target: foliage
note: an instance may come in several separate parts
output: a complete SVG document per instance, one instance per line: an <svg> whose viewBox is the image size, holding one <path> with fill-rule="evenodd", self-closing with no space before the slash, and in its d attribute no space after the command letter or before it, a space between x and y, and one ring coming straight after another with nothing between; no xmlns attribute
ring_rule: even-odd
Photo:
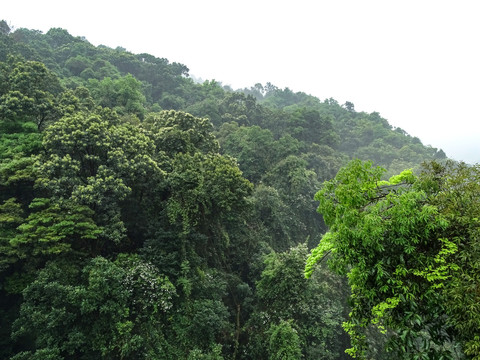
<svg viewBox="0 0 480 360"><path fill-rule="evenodd" d="M30 121L34 122L39 129L45 126L47 122L54 120L57 116L56 105L56 97L61 90L61 87L58 80L52 72L48 70L43 63L32 61L28 61L5 65L0 68L4 74L2 74L3 83L0 95L0 128L7 133L16 132L20 124Z"/></svg>
<svg viewBox="0 0 480 360"><path fill-rule="evenodd" d="M142 84L130 74L117 79L112 79L109 77L104 77L101 81L94 79L90 79L88 85L87 85L93 97L97 100L98 104L104 107L108 107L115 110L120 114L133 114L142 119L145 111L144 106L146 100L145 96L142 92Z"/></svg>
<svg viewBox="0 0 480 360"><path fill-rule="evenodd" d="M282 359L289 360L296 360L301 358L300 339L288 321L282 321L277 325L272 325L268 332L270 334L269 347L269 354L270 352L269 360L278 360Z"/></svg>
<svg viewBox="0 0 480 360"><path fill-rule="evenodd" d="M414 176L411 171L406 171L388 181L380 181L383 169L355 160L338 172L335 179L324 183L316 198L320 203L319 209L330 229L312 253L306 267L306 275L311 276L314 264L328 256L329 265L338 272L347 274L352 293L350 320L343 325L351 337L353 348L348 351L359 358L366 358L369 342L365 331L372 325L387 333L390 340L386 347L398 358L412 359L423 358L456 358L455 342L460 341L464 346L465 355L476 355L475 344L476 324L469 328L469 336L465 330L466 319L477 315L474 309L467 311L464 302L472 301L458 295L459 283L477 275L470 259L465 258L466 247L475 244L476 220L478 210L471 201L460 205L458 197L465 196L470 197L477 186L478 169L454 164L442 165L435 163L426 166L420 176ZM462 225L466 219L468 227ZM459 305L463 310L460 317ZM464 217L458 216L460 210Z"/></svg>
<svg viewBox="0 0 480 360"><path fill-rule="evenodd" d="M57 352L63 357L75 355L83 359L95 357L110 358L123 358L127 357L146 358L159 352L163 337L162 329L158 322L159 318L170 309L173 286L168 280L158 275L153 267L135 258L121 258L115 263L99 257L93 259L83 267L81 273L71 264L55 262L48 264L39 274L36 280L24 290L24 299L19 316L14 325L13 337L35 336L35 350L30 358L34 358L43 352Z"/></svg>
<svg viewBox="0 0 480 360"><path fill-rule="evenodd" d="M309 251L305 245L299 245L279 254L274 252L265 256L265 266L257 283L258 307L251 321L250 326L262 329L263 333L259 338L255 338L257 346L261 347L263 343L270 343L269 350L269 358L281 358L285 356L298 359L302 357L320 359L335 359L340 358L343 346L341 323L347 306L345 301L346 297L341 279L328 272L326 268L319 268L317 276L309 280L305 279L303 275L303 268ZM254 347L251 351L257 354L261 353L260 349Z"/></svg>
<svg viewBox="0 0 480 360"><path fill-rule="evenodd" d="M321 100L305 93L279 88L268 82L237 92L215 80L200 81L190 78L187 66L148 54L133 54L120 47L96 46L57 27L45 33L21 28L13 30L5 21L0 22L0 359L266 359L271 358L348 359L343 350L350 345L339 326L348 316L346 280L320 264L308 282L302 275L309 248L317 244L326 227L313 196L324 181L331 179L350 158L370 159L389 170L365 189L345 181L343 198L361 207L362 196L349 198L357 190L386 197L368 204L360 215L343 207L347 218L361 217L387 198L399 206L382 209L395 217L403 211L412 223L401 224L387 218L387 225L401 227L407 240L385 249L393 262L382 266L389 290L377 300L371 293L353 290L355 315L369 298L374 312L367 317L376 323L365 329L365 334L377 350L390 335L392 350L419 339L415 334L428 334L429 343L438 343L453 331L470 357L478 356L478 322L476 289L477 219L469 215L477 211L473 185L474 173L463 170L432 168L420 180L408 172L387 184L380 181L404 169L417 169L420 161L445 158L443 151L421 145L420 140L392 127L377 113L356 112L353 103L338 104L334 99ZM339 240L330 229L317 252L318 260L326 250L333 265L347 273L350 265L334 259ZM420 255L391 278L396 280L390 285L386 273L404 250L412 246ZM353 272L349 280L371 284L372 260L360 262L367 274ZM373 241L379 250L378 216L365 216ZM399 298L412 293L422 297L415 305ZM403 329L412 324L414 332L392 336L395 327ZM363 240L344 229L356 246ZM436 246L420 239L428 231ZM371 358L383 358L383 351L370 351ZM455 236L457 230L468 233L463 242ZM382 324L388 330L385 336L374 329ZM402 324L399 318L402 310L410 311ZM417 309L436 309L431 314ZM466 208L453 200L458 196Z"/></svg>

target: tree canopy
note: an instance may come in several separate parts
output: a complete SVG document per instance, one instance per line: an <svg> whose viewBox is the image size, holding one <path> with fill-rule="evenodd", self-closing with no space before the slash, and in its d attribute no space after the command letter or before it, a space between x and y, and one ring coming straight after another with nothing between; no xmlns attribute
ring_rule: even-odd
<svg viewBox="0 0 480 360"><path fill-rule="evenodd" d="M478 168L444 163L444 152L423 144L376 113L357 112L352 102L341 105L334 99L322 99L268 83L234 91L216 80L196 81L186 66L147 54L134 54L120 47L93 46L85 38L72 36L66 29L52 28L46 33L22 28L13 30L5 21L0 22L0 358L19 360L48 359L242 359L351 359L343 350L352 346L351 355L385 359L384 345L401 358L447 358L455 353L478 358L477 227ZM308 272L315 270L308 281L303 274L309 252L320 243L310 256ZM335 272L318 260L326 256ZM406 168L411 170L385 181ZM351 341L340 326L344 322Z"/></svg>
<svg viewBox="0 0 480 360"><path fill-rule="evenodd" d="M468 358L479 359L477 311L478 295L471 287L478 277L474 258L478 242L478 202L474 194L478 191L479 168L453 163L441 164L434 162L425 165L418 177L408 170L383 182L380 177L386 170L357 160L340 170L333 180L325 182L315 198L320 202L318 211L322 213L329 230L311 254L306 267L306 275L310 276L316 263L327 257L330 266L338 272L347 275L351 290L351 311L349 321L343 325L351 337L353 346L348 352L362 359L366 358L372 344L367 335L369 328L374 327L387 336L386 348L398 359L456 359L459 344Z"/></svg>

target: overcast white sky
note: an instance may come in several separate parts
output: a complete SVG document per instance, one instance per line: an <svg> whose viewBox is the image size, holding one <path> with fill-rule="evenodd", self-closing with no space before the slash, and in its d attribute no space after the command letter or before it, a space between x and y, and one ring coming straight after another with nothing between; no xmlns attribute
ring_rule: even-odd
<svg viewBox="0 0 480 360"><path fill-rule="evenodd" d="M0 6L0 17L16 28L23 27L47 32L50 27L62 27L75 36L85 36L93 45L121 46L134 53L144 52L186 65L190 70L190 74L203 79L215 79L236 89L269 82L279 87L308 93L323 99L332 97L342 104L346 101L354 102L356 111L378 112L392 124L421 139L424 144L443 149L449 157L473 163L480 162L480 117L478 108L480 100L480 0L401 0L300 0L294 1L272 0L251 0L233 1L223 0L91 1L16 0L3 2Z"/></svg>

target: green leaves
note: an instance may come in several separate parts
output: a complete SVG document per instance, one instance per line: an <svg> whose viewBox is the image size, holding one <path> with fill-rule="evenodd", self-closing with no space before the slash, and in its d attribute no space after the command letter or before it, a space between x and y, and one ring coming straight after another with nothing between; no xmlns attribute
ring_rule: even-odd
<svg viewBox="0 0 480 360"><path fill-rule="evenodd" d="M14 324L14 336L34 335L36 339L36 356L56 350L63 354L71 356L75 354L84 358L147 358L147 354L157 356L161 353L163 334L159 323L172 305L171 300L175 292L173 285L150 264L134 256L122 256L114 263L100 256L86 263L80 273L76 264L57 261L49 263L39 274L36 280L25 289L24 294L25 299L20 311L20 317Z"/></svg>
<svg viewBox="0 0 480 360"><path fill-rule="evenodd" d="M336 235L328 231L322 238L319 245L311 251L310 255L307 259L306 266L305 264L304 274L306 278L310 278L315 269L317 264L319 263L335 249L335 239L332 238Z"/></svg>
<svg viewBox="0 0 480 360"><path fill-rule="evenodd" d="M264 267L260 279L257 283L258 309L252 318L248 327L259 327L260 331L251 335L254 339L260 337L258 341L262 347L267 341L272 345L268 348L270 358L302 358L319 358L332 360L341 357L341 324L346 308L346 287L337 276L328 271L327 267L316 265L317 270L308 281L303 275L303 268L309 251L305 245L299 245L281 253L272 252L264 257Z"/></svg>
<svg viewBox="0 0 480 360"><path fill-rule="evenodd" d="M92 220L93 211L85 206L80 206L68 201L53 203L50 199L38 198L31 203L30 207L33 211L27 218L18 228L19 234L10 240L10 244L15 250L19 258L25 258L29 256L44 256L49 257L71 251L72 248L85 252L94 247L91 243L100 235L102 231Z"/></svg>
<svg viewBox="0 0 480 360"><path fill-rule="evenodd" d="M130 74L117 79L106 77L101 80L90 79L87 86L99 105L113 109L122 115L129 114L135 114L139 119L143 119L145 111L144 107L146 100L145 96L142 92L142 83ZM78 55L77 58L70 58L69 62L71 70L79 72L88 66L81 58L79 62Z"/></svg>
<svg viewBox="0 0 480 360"><path fill-rule="evenodd" d="M329 265L340 273L347 272L352 292L352 313L346 328L351 336L353 347L349 353L363 357L368 347L365 342L365 330L369 324L378 325L381 330L403 331L408 326L403 315L412 309L420 315L415 317L414 328L410 336L391 341L391 351L411 352L413 358L419 354L430 353L428 349L418 347L417 339L425 332L439 354L450 356L450 349L442 348L448 339L442 332L449 331L448 320L433 316L445 312L446 289L456 282L456 275L465 264L458 263L457 256L461 251L459 246L465 233L457 227L458 219L450 215L447 205L454 199L445 193L459 187L451 188L448 183L450 178L432 178L433 173L426 172L419 177L414 176L411 171L405 171L386 182L380 180L383 169L373 168L371 164L354 161L338 173L335 179L325 183L315 197L320 203L318 210L323 215L331 230L325 234L318 247L312 251L305 269L306 277L311 275L315 264L323 259L325 253L329 253ZM442 331L432 331L436 327L442 327ZM476 217L476 212L469 212L469 216Z"/></svg>
<svg viewBox="0 0 480 360"><path fill-rule="evenodd" d="M172 157L178 153L192 154L196 152L209 153L214 153L219 151L218 144L212 132L213 128L211 123L206 119L197 118L187 113L181 112L177 112L173 111L165 111L158 114L152 114L146 118L143 127L151 132L158 151L163 151Z"/></svg>
<svg viewBox="0 0 480 360"><path fill-rule="evenodd" d="M420 180L408 171L383 182L384 170L357 162L324 187L318 199L330 229L310 258L306 271L311 280L303 279L307 248L317 243L326 226L311 195L321 187L319 181L332 178L342 164L354 156L389 165L389 174L415 166L421 160L444 154L423 145L400 129L395 130L377 114L356 113L351 102L341 106L333 99L324 100L269 84L237 93L212 80L197 85L185 66L146 54L134 55L121 48L96 47L62 29L51 29L47 34L23 28L0 35L0 126L0 357L8 358L18 349L17 359L103 358L200 359L241 358L295 357L337 359L344 341L338 326L345 315L345 285L324 268L327 263L349 278L352 289L352 334L360 336L372 330L372 321L399 335L398 349L406 348L424 334L446 329L432 318L445 319L444 292L448 294L449 316L459 332L478 335L478 228L477 186L461 184L479 182L472 172L459 172L445 187L448 171L438 166ZM23 302L15 340L8 341L11 324ZM464 336L471 355L477 350L475 336ZM165 273L178 286L182 296L176 297ZM160 111L164 109L186 109L203 118L178 111ZM222 154L214 135L212 123L216 125ZM430 355L426 344L416 357ZM20 60L20 55L30 59L43 59L44 63ZM264 252L277 251L263 263ZM401 314L414 314L401 323ZM295 351L275 353L285 347Z"/></svg>
<svg viewBox="0 0 480 360"><path fill-rule="evenodd" d="M269 360L296 360L301 358L302 354L301 355L300 341L295 329L292 327L290 322L286 321L282 321L277 325L272 325L268 332L270 334L269 345Z"/></svg>
<svg viewBox="0 0 480 360"><path fill-rule="evenodd" d="M43 128L47 122L54 120L59 116L56 108L57 96L62 89L56 76L47 69L45 65L39 62L31 61L25 62L18 62L7 67L1 66L0 71L8 71L8 74L1 76L7 81L2 92L0 90L0 128L10 133L18 131L18 128L23 122L34 121L39 129Z"/></svg>
<svg viewBox="0 0 480 360"><path fill-rule="evenodd" d="M150 134L130 124L120 124L118 118L84 111L79 111L64 117L47 129L44 138L45 155L40 159L37 185L51 194L57 199L71 198L75 203L88 206L95 211L94 219L104 230L102 237L118 245L125 239L126 229L122 218L120 204L128 199L141 197L148 191L154 191L160 186L165 175L158 162L155 146Z"/></svg>
<svg viewBox="0 0 480 360"><path fill-rule="evenodd" d="M250 194L252 186L242 175L235 162L232 158L214 154L205 155L197 153L192 156L188 154L177 154L173 160L173 171L168 174L168 180L172 193L168 203L171 221L175 221L180 216L186 229L192 226L206 227L212 222L216 222L230 213L240 211L246 206L246 197Z"/></svg>

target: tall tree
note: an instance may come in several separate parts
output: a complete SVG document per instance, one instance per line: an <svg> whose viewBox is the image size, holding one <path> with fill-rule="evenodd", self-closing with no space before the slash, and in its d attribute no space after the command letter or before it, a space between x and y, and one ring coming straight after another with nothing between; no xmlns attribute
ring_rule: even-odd
<svg viewBox="0 0 480 360"><path fill-rule="evenodd" d="M324 183L316 198L320 203L318 210L323 215L330 230L323 237L318 247L313 250L306 268L306 275L311 274L313 264L327 257L331 267L342 274L347 274L352 292L351 298L352 308L350 319L345 328L351 337L353 347L349 353L362 359L366 358L369 345L367 330L373 326L386 333L389 339L387 347L398 359L452 359L457 357L455 343L459 340L464 343L465 353L473 358L477 355L477 313L473 304L479 304L478 297L459 297L460 282L468 288L479 274L476 265L472 266L471 250L476 248L478 241L477 233L478 201L472 201L473 192L478 186L478 169L452 164L445 166L434 163L428 165L420 176L416 176L410 171L406 171L388 181L380 181L385 170L359 161L354 161L338 172L335 179ZM457 195L469 199L464 205L458 203ZM462 320L470 319L468 332ZM459 311L459 300L462 305L463 312Z"/></svg>
<svg viewBox="0 0 480 360"><path fill-rule="evenodd" d="M56 108L57 96L63 91L58 79L43 63L31 61L24 61L0 67L0 70L5 73L0 76L6 81L0 88L0 126L4 131L11 132L15 132L19 130L19 126L27 122L34 122L40 130L44 128L48 122L58 118L57 107Z"/></svg>

